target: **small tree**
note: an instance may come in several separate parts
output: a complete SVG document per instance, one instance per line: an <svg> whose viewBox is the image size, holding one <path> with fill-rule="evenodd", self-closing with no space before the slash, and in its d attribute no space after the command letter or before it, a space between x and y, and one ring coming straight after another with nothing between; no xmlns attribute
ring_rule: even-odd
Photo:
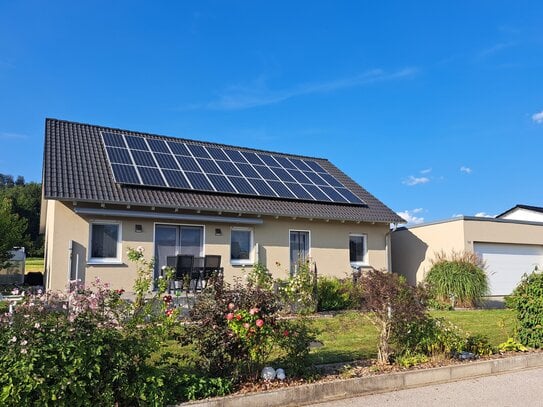
<svg viewBox="0 0 543 407"><path fill-rule="evenodd" d="M26 220L21 218L16 214L12 212L12 204L10 199L5 199L0 202L0 268L5 267L11 258L11 253L10 253L14 246L20 245L23 240L27 224Z"/></svg>
<svg viewBox="0 0 543 407"><path fill-rule="evenodd" d="M424 307L418 299L414 288L409 286L404 279L397 274L374 270L370 270L364 274L353 291L354 296L360 308L364 311L370 311L365 314L373 325L379 330L378 355L378 363L383 364L389 364L392 352L391 341L396 329L400 330L405 325L423 319L426 315Z"/></svg>

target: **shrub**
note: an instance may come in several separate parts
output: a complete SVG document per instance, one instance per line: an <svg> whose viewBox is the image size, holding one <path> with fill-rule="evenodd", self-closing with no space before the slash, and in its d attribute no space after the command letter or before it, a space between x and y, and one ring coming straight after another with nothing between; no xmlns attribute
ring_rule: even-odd
<svg viewBox="0 0 543 407"><path fill-rule="evenodd" d="M518 327L517 335L519 342L526 346L537 348L543 347L543 274L535 271L528 275L524 275L521 281L507 300L507 305L515 311Z"/></svg>
<svg viewBox="0 0 543 407"><path fill-rule="evenodd" d="M317 307L318 311L333 311L350 309L355 305L351 297L351 293L353 284L351 280L342 280L332 277L319 277L317 284L317 295L318 303Z"/></svg>
<svg viewBox="0 0 543 407"><path fill-rule="evenodd" d="M370 311L366 314L370 321L379 330L378 355L378 362L382 364L389 364L392 351L391 343L398 332L405 332L407 324L412 324L425 318L425 309L416 296L416 290L408 285L403 277L393 273L374 270L370 270L359 279L357 289L353 290L353 294L358 304L363 310Z"/></svg>
<svg viewBox="0 0 543 407"><path fill-rule="evenodd" d="M201 368L210 377L230 377L235 381L247 377L255 377L262 367L274 356L290 362L300 368L306 358L310 341L314 339L314 335L304 321L277 320L278 312L281 308L278 295L270 291L236 283L231 287L221 290L212 289L206 290L198 297L190 315L191 322L190 329L185 329L184 343L192 345L197 356L193 363Z"/></svg>
<svg viewBox="0 0 543 407"><path fill-rule="evenodd" d="M0 342L4 348L0 355L0 385L2 389L0 405L113 405L128 406L145 404L149 399L161 403L168 401L162 372L146 364L146 360L158 343L157 333L151 327L141 326L128 320L126 303L120 300L120 294L98 285L92 291L79 287L68 295L54 294L30 296L21 304L17 306L14 313L2 316L0 320Z"/></svg>
<svg viewBox="0 0 543 407"><path fill-rule="evenodd" d="M428 285L431 295L438 301L444 303L450 302L453 307L456 305L469 307L473 307L480 303L482 298L489 293L488 278L484 269L485 265L482 261L475 253L469 252L458 253L453 251L449 257L443 252L437 253L435 258L432 262L432 266L425 278L425 281Z"/></svg>
<svg viewBox="0 0 543 407"><path fill-rule="evenodd" d="M428 357L425 355L420 354L417 354L413 355L406 355L398 356L395 361L399 366L407 368L428 362Z"/></svg>
<svg viewBox="0 0 543 407"><path fill-rule="evenodd" d="M316 311L317 305L315 300L316 288L317 283L315 274L311 269L309 261L299 261L296 268L296 273L285 280L278 280L279 291L282 301L290 307L290 312L304 314L312 313Z"/></svg>
<svg viewBox="0 0 543 407"><path fill-rule="evenodd" d="M261 289L266 290L271 290L273 285L273 277L264 264L258 263L248 271L246 276L247 284L252 287Z"/></svg>

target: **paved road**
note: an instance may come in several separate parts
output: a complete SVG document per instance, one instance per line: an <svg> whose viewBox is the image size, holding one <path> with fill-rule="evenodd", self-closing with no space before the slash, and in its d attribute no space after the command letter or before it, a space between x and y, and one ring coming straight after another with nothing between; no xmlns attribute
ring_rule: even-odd
<svg viewBox="0 0 543 407"><path fill-rule="evenodd" d="M443 407L447 406L462 407L484 406L489 407L501 407L532 406L543 407L543 368L539 368L499 375L423 387L387 393L371 395L325 403L316 404L315 407L343 407L352 406L375 407L381 406L392 407Z"/></svg>

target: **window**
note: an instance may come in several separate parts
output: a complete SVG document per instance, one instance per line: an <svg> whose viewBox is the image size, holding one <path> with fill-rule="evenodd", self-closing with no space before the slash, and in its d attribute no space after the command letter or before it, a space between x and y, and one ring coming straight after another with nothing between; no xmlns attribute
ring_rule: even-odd
<svg viewBox="0 0 543 407"><path fill-rule="evenodd" d="M251 258L252 257L253 239L253 233L251 229L231 229L231 264L238 265L246 265L254 263Z"/></svg>
<svg viewBox="0 0 543 407"><path fill-rule="evenodd" d="M307 261L309 257L310 245L310 235L309 231L304 231L291 230L289 233L290 266L290 275L296 275L298 265Z"/></svg>
<svg viewBox="0 0 543 407"><path fill-rule="evenodd" d="M91 223L90 250L89 263L120 263L121 261L120 257L121 249L120 237L121 233L120 223Z"/></svg>
<svg viewBox="0 0 543 407"><path fill-rule="evenodd" d="M358 266L367 264L366 255L367 251L366 242L367 236L360 234L351 234L349 237L349 250L350 262L352 266Z"/></svg>

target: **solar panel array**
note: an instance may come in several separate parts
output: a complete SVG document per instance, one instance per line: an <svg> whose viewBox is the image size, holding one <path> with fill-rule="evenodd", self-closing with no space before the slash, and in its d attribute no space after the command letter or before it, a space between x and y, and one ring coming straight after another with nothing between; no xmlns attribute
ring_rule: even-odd
<svg viewBox="0 0 543 407"><path fill-rule="evenodd" d="M276 154L244 151L230 148L197 145L183 142L107 132L102 132L102 138L116 183L124 184L172 188L211 192L312 201L357 204L365 204L362 200L354 194L314 160L289 157Z"/></svg>

